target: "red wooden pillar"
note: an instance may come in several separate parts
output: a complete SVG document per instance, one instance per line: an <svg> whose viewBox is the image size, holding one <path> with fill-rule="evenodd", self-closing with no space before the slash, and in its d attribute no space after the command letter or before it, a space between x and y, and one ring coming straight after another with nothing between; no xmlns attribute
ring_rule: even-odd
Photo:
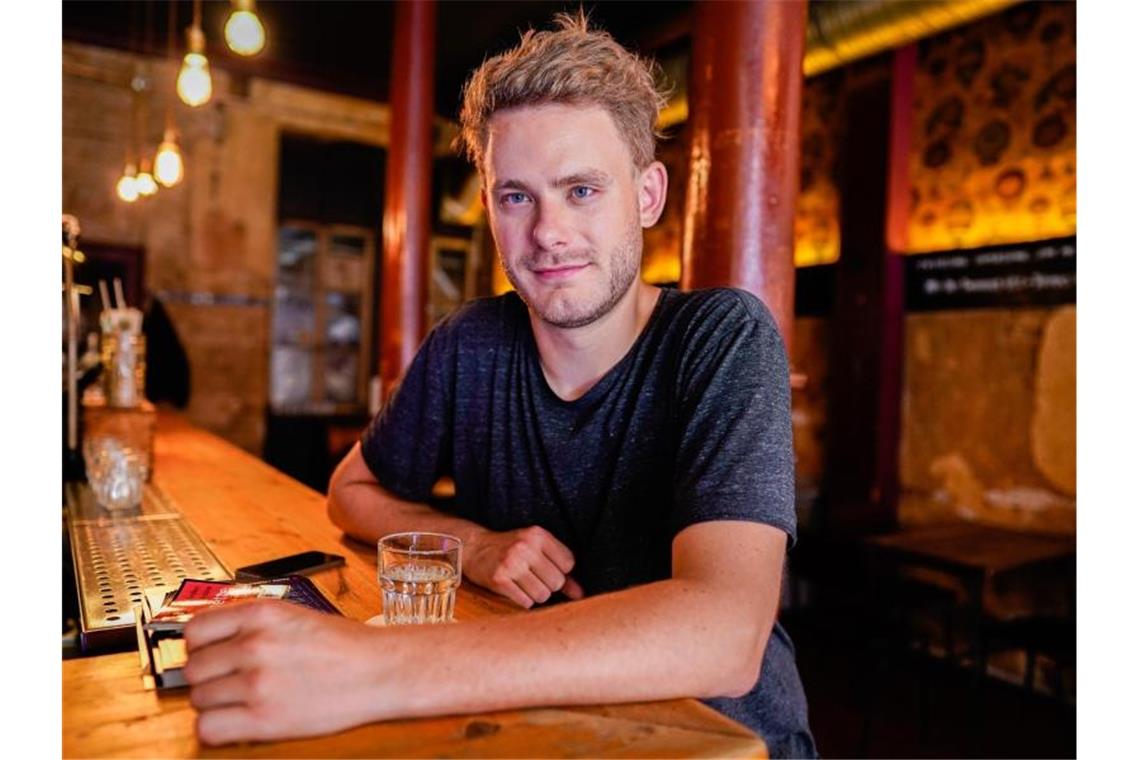
<svg viewBox="0 0 1140 760"><path fill-rule="evenodd" d="M794 215L798 184L800 118L806 7L804 0L723 2L704 1L696 3L689 80L689 116L692 129L689 183L686 194L681 286L686 289L728 285L748 290L762 299L771 311L790 350L794 312Z"/></svg>
<svg viewBox="0 0 1140 760"><path fill-rule="evenodd" d="M847 107L848 128L838 148L841 254L836 269L836 297L831 336L827 469L822 489L827 529L864 531L891 528L897 524L905 298L903 255L906 249L910 191L909 160L917 47L910 44L893 52L890 74L876 74L866 82L848 82Z"/></svg>
<svg viewBox="0 0 1140 760"><path fill-rule="evenodd" d="M433 97L436 24L436 5L434 0L402 0L396 3L390 87L390 134L383 225L383 252L380 279L380 371L383 399L387 398L413 358L425 331L426 324L428 255L431 217L431 180Z"/></svg>
<svg viewBox="0 0 1140 760"><path fill-rule="evenodd" d="M917 62L917 44L912 43L895 51L893 58L890 121L890 137L885 228L886 242L884 276L884 313L882 329L882 353L878 399L879 431L876 442L876 488L871 492L878 497L884 512L890 514L890 524L897 524L900 495L900 450L902 419L903 370L905 329L905 270L903 257L908 249L908 230L911 202L910 159L914 104L914 81Z"/></svg>

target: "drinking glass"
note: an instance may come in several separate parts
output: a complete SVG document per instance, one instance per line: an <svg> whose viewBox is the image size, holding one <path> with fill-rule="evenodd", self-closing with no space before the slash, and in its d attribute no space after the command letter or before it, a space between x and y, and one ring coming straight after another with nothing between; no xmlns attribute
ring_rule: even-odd
<svg viewBox="0 0 1140 760"><path fill-rule="evenodd" d="M385 625L438 623L449 622L453 619L456 590L461 582L461 540L448 534L424 532L407 532L384 536L378 543L378 576L382 591L383 607L382 619Z"/></svg>
<svg viewBox="0 0 1140 760"><path fill-rule="evenodd" d="M125 329L103 334L102 347L104 396L109 407L132 408L137 406L144 400L146 343L144 335L128 333Z"/></svg>
<svg viewBox="0 0 1140 760"><path fill-rule="evenodd" d="M84 442L84 455L88 480L98 504L111 511L124 510L138 507L142 501L142 493L147 474L147 461L143 453L112 437L94 437Z"/></svg>

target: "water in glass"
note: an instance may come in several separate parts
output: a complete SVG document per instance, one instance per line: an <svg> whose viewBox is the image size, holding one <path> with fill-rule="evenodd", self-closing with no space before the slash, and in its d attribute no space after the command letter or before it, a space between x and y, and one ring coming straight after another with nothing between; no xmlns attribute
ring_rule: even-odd
<svg viewBox="0 0 1140 760"><path fill-rule="evenodd" d="M448 622L453 619L456 591L461 582L461 556L462 542L457 538L446 534L426 532L408 532L384 536L378 543L378 574L383 600L383 622L387 625L438 623Z"/></svg>
<svg viewBox="0 0 1140 760"><path fill-rule="evenodd" d="M384 568L379 578L383 596L383 617L385 624L417 624L446 622L452 619L455 601L455 591L459 584L455 569L446 561L422 560L414 560Z"/></svg>

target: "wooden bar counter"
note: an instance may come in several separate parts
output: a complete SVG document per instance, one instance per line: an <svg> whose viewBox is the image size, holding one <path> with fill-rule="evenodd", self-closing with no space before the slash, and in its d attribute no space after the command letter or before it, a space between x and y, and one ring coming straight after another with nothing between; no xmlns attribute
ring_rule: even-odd
<svg viewBox="0 0 1140 760"><path fill-rule="evenodd" d="M753 732L693 699L591 707L548 708L377 723L319 738L212 748L200 745L194 736L195 716L185 689L164 693L144 689L137 652L132 652L63 661L63 757L234 757L767 757L765 745ZM161 413L155 445L154 481L229 569L310 549L346 555L347 567L315 574L312 579L351 618L364 621L380 613L375 547L350 540L326 518L324 497L215 436L191 426L175 414ZM457 598L456 617L459 623L487 615L526 614L485 590L464 583Z"/></svg>

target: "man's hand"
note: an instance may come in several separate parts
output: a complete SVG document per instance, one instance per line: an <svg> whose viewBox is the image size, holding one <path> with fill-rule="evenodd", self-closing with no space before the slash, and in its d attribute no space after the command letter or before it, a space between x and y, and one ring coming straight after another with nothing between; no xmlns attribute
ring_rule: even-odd
<svg viewBox="0 0 1140 760"><path fill-rule="evenodd" d="M584 595L582 588L569 574L575 562L572 552L545 529L537 526L503 532L485 531L466 543L462 560L463 574L475 583L505 596L525 608L547 601L554 592L560 591L573 600L581 599Z"/></svg>
<svg viewBox="0 0 1140 760"><path fill-rule="evenodd" d="M364 461L361 447L358 442L337 468L330 482L328 512L333 522L351 536L373 544L380 537L389 533L412 531L431 531L455 535L463 541L463 574L473 583L501 594L525 608L544 602L556 591L561 591L571 600L581 599L584 594L579 584L567 575L573 567L575 560L570 550L545 530L536 526L505 532L491 531L473 522L437 511L426 505L402 500L385 490Z"/></svg>
<svg viewBox="0 0 1140 760"><path fill-rule="evenodd" d="M251 740L261 741L329 733L387 716L375 693L377 663L375 637L382 632L350 620L305 609L283 602L262 600L205 611L195 616L184 629L189 655L184 672L190 687L191 704L198 710L197 735L204 744L212 745Z"/></svg>

